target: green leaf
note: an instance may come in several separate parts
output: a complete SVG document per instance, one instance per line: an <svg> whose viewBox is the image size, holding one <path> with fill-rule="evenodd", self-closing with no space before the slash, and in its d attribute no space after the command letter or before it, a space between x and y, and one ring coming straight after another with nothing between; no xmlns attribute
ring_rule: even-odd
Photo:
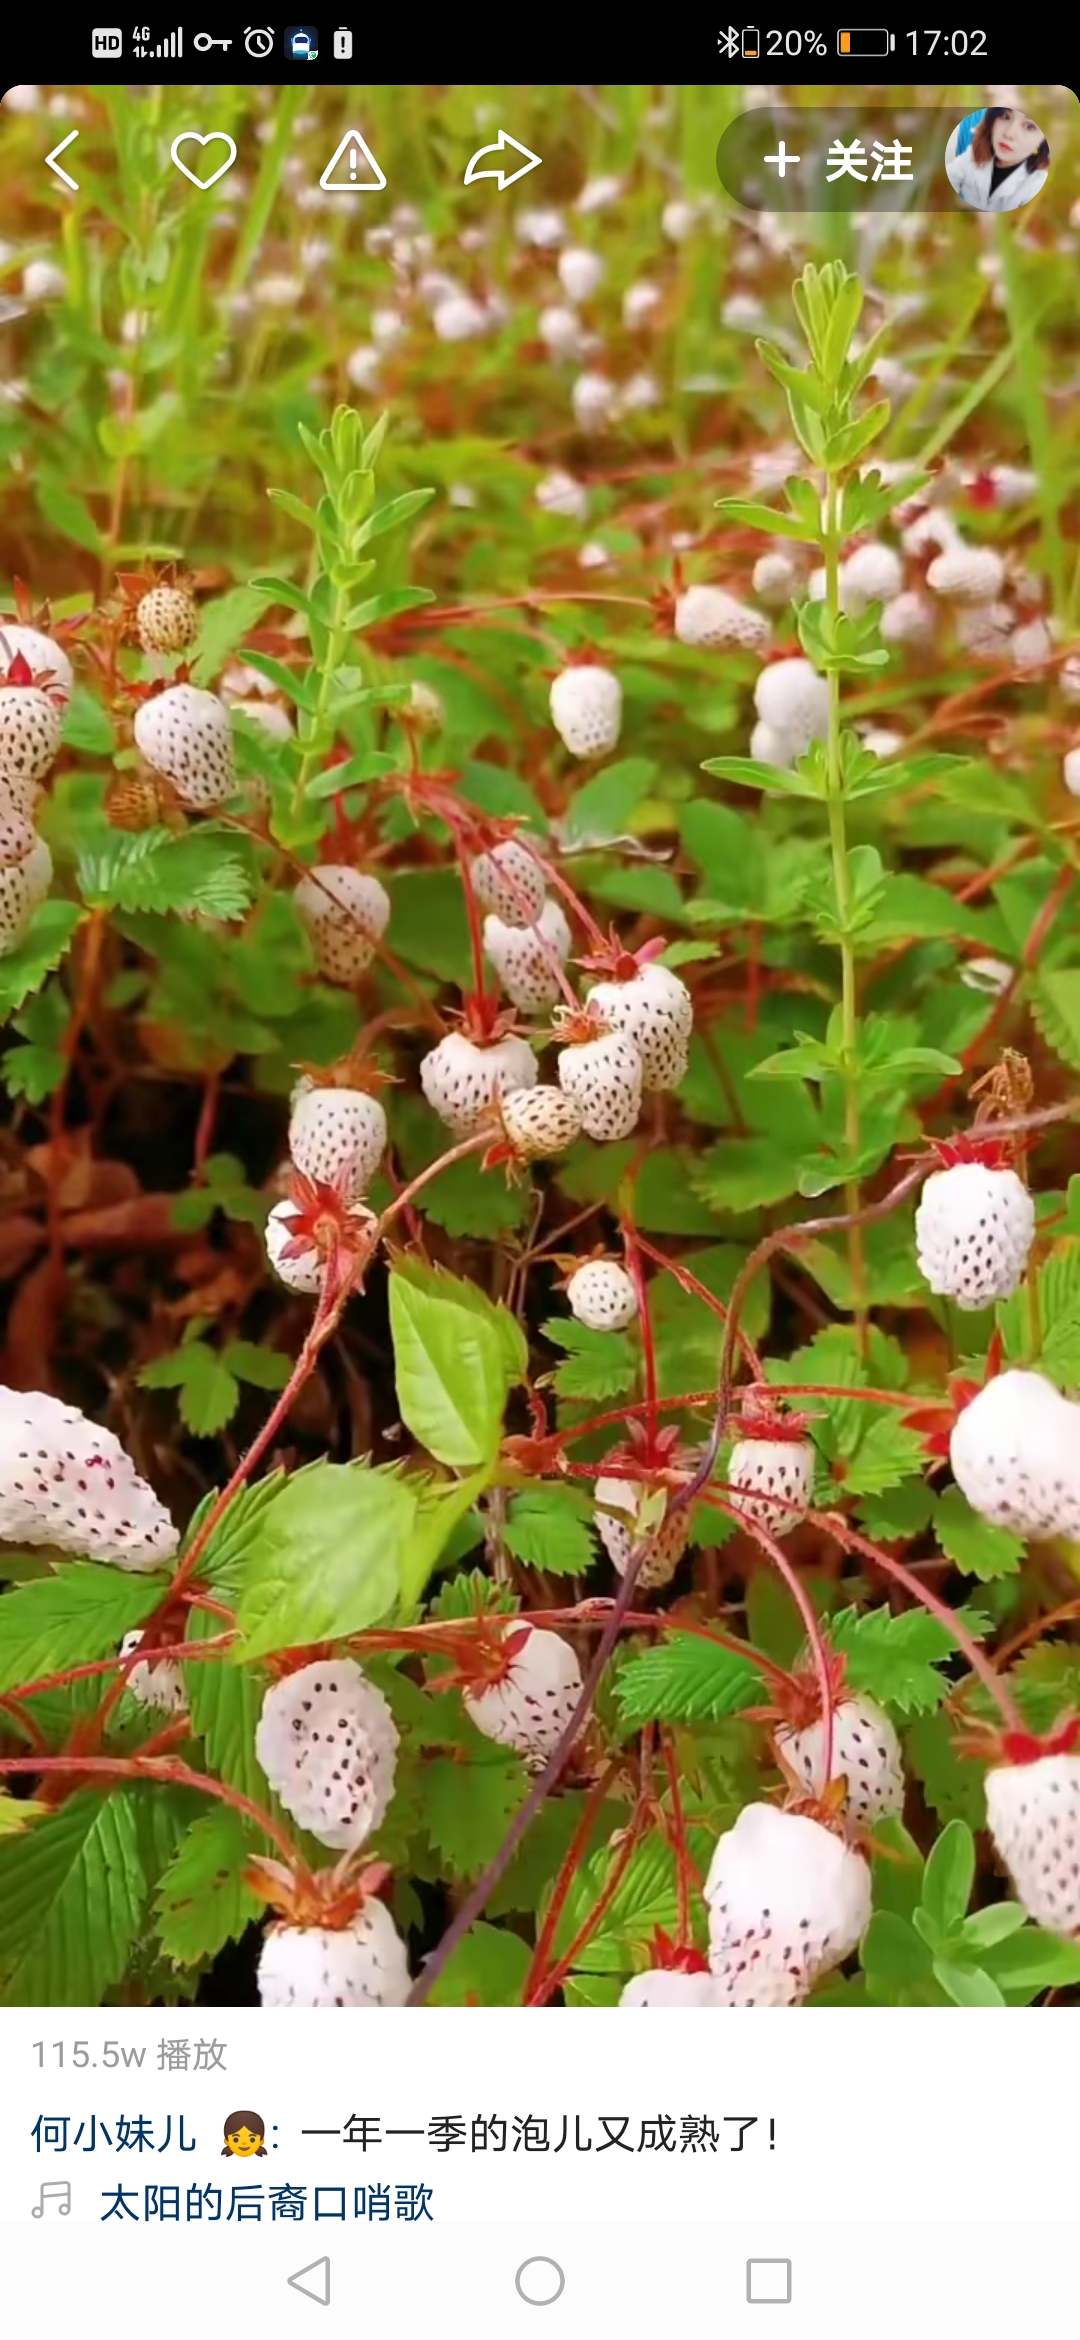
<svg viewBox="0 0 1080 2340"><path fill-rule="evenodd" d="M676 1890L674 1860L670 1847L655 1833L634 1853L606 1906L601 1924L583 1949L576 1964L592 1973L625 1973L640 1964L658 1928L670 1933L676 1922ZM578 1869L556 1930L554 1947L558 1956L565 1952L605 1891L618 1851L606 1846Z"/></svg>
<svg viewBox="0 0 1080 2340"><path fill-rule="evenodd" d="M206 827L180 836L155 828L136 835L117 834L102 849L81 855L78 865L79 888L90 905L124 912L160 914L193 911L225 921L239 920L251 905L254 875L239 848L220 831Z"/></svg>
<svg viewBox="0 0 1080 2340"><path fill-rule="evenodd" d="M394 1347L397 1398L402 1417L415 1437L438 1461L468 1470L491 1464L498 1449L506 1401L512 1381L519 1378L517 1344L476 1288L450 1276L420 1275L406 1268L392 1271L389 1282L390 1323ZM507 1328L515 1324L503 1311Z"/></svg>
<svg viewBox="0 0 1080 2340"><path fill-rule="evenodd" d="M919 1608L894 1615L884 1607L861 1614L849 1609L833 1619L831 1628L834 1645L845 1653L847 1678L852 1688L863 1691L906 1714L938 1707L950 1685L935 1669L950 1656L957 1644L942 1624ZM965 1608L957 1613L961 1624L977 1639L989 1629L988 1620Z"/></svg>
<svg viewBox="0 0 1080 2340"><path fill-rule="evenodd" d="M963 2007L1004 2007L1006 2003L1001 1991L991 1977L980 1967L967 1967L943 1957L935 1957L932 1970L942 1988L956 2005Z"/></svg>
<svg viewBox="0 0 1080 2340"><path fill-rule="evenodd" d="M213 1437L232 1419L240 1400L239 1384L222 1359L202 1341L191 1340L169 1354L154 1360L140 1371L138 1378L142 1386L159 1389L174 1388L179 1391L179 1408L182 1421L196 1436Z"/></svg>
<svg viewBox="0 0 1080 2340"><path fill-rule="evenodd" d="M238 1339L228 1343L222 1354L222 1361L228 1371L247 1384L268 1392L281 1391L288 1382L292 1368L290 1359L282 1353L259 1343Z"/></svg>
<svg viewBox="0 0 1080 2340"><path fill-rule="evenodd" d="M1075 1072L1080 1072L1080 966L1042 971L1029 978L1028 999L1033 1019L1042 1037L1062 1062Z"/></svg>
<svg viewBox="0 0 1080 2340"><path fill-rule="evenodd" d="M924 1872L921 1906L926 1918L939 1937L947 1937L958 1928L967 1911L975 1876L975 1847L972 1833L961 1820L953 1820L945 1827L928 1856Z"/></svg>
<svg viewBox="0 0 1080 2340"><path fill-rule="evenodd" d="M163 1952L180 1966L193 1965L216 1955L226 1941L237 1938L262 1909L262 1900L243 1883L243 1865L263 1841L254 1829L247 1829L238 1813L225 1805L217 1805L192 1825L160 1881L157 1898L157 1929Z"/></svg>
<svg viewBox="0 0 1080 2340"><path fill-rule="evenodd" d="M269 1513L287 1485L285 1471L280 1469L244 1488L234 1497L212 1533L200 1563L199 1574L208 1581L212 1589L230 1598L244 1582L255 1543ZM181 1547L181 1557L202 1529L203 1522L217 1501L217 1490L211 1490L196 1510Z"/></svg>
<svg viewBox="0 0 1080 2340"><path fill-rule="evenodd" d="M528 1788L528 1776L520 1757L492 1753L475 1762L462 1762L451 1756L436 1756L423 1770L423 1807L425 1827L433 1847L453 1878L466 1881L478 1876L500 1846L507 1829Z"/></svg>
<svg viewBox="0 0 1080 2340"><path fill-rule="evenodd" d="M984 1950L982 1963L1004 1991L1070 1988L1080 1983L1080 1944L1068 1942L1032 1926L1025 1927Z"/></svg>
<svg viewBox="0 0 1080 2340"><path fill-rule="evenodd" d="M926 1946L904 1918L888 1910L876 1910L872 1916L861 1946L860 1961L865 1972L888 1984L911 1984L921 1982L929 1971L931 1962Z"/></svg>
<svg viewBox="0 0 1080 2340"><path fill-rule="evenodd" d="M942 1821L961 1819L974 1831L986 1825L984 1774L978 1762L960 1757L954 1742L954 1727L948 1715L940 1710L918 1715L905 1735L908 1762L921 1782L926 1802Z"/></svg>
<svg viewBox="0 0 1080 2340"><path fill-rule="evenodd" d="M588 1497L577 1487L556 1484L528 1489L512 1498L502 1538L508 1550L522 1563L545 1572L558 1575L585 1575L596 1556L591 1528L591 1507Z"/></svg>
<svg viewBox="0 0 1080 2340"><path fill-rule="evenodd" d="M818 532L812 524L802 525L789 513L775 511L768 507L738 499L719 499L715 507L727 515L733 525L753 528L770 535L796 541L816 542Z"/></svg>
<svg viewBox="0 0 1080 2340"><path fill-rule="evenodd" d="M0 1997L5 2005L95 2007L121 1979L140 1924L146 1896L146 1881L139 1847L136 1795L122 1788L104 1798L96 1792L79 1792L34 1828L0 1841Z"/></svg>
<svg viewBox="0 0 1080 2340"><path fill-rule="evenodd" d="M466 2007L521 2006L531 1953L520 1936L508 1930L478 1921L458 1944L431 1993L431 2006Z"/></svg>
<svg viewBox="0 0 1080 2340"><path fill-rule="evenodd" d="M821 797L822 791L812 774L792 768L779 768L745 757L723 757L704 761L701 770L740 786L758 790L768 795L790 795L817 800Z"/></svg>
<svg viewBox="0 0 1080 2340"><path fill-rule="evenodd" d="M84 498L75 493L53 474L47 472L37 480L35 491L38 504L51 529L60 536L96 556L100 556L104 544L100 528Z"/></svg>
<svg viewBox="0 0 1080 2340"><path fill-rule="evenodd" d="M602 845L624 833L636 809L649 792L656 778L658 766L647 758L633 756L610 765L573 792L565 820L565 841L580 849L585 843Z"/></svg>
<svg viewBox="0 0 1080 2340"><path fill-rule="evenodd" d="M193 679L201 688L210 685L228 659L255 627L266 623L266 590L279 581L268 579L234 587L203 605L199 640L193 668Z"/></svg>
<svg viewBox="0 0 1080 2340"><path fill-rule="evenodd" d="M1025 1911L1018 1904L1006 1901L979 1910L966 1917L960 1930L960 1938L966 1950L981 1952L995 1947L1019 1931L1026 1923Z"/></svg>
<svg viewBox="0 0 1080 2340"><path fill-rule="evenodd" d="M227 1785L232 1786L266 1809L272 1803L263 1774L255 1758L254 1742L265 1686L262 1677L250 1669L242 1669L213 1656L184 1663L183 1669L193 1736L202 1740L206 1767ZM194 1645L215 1637L223 1630L222 1621L203 1609L190 1610L185 1639Z"/></svg>
<svg viewBox="0 0 1080 2340"><path fill-rule="evenodd" d="M1007 1530L989 1523L972 1510L957 1486L947 1488L934 1506L933 1528L941 1547L960 1569L982 1581L988 1581L1015 1574L1020 1567L1026 1547L1023 1541Z"/></svg>
<svg viewBox="0 0 1080 2340"><path fill-rule="evenodd" d="M6 1018L21 1006L30 993L38 990L47 977L62 961L85 914L80 907L59 899L48 899L37 907L20 942L0 960L0 1019Z"/></svg>
<svg viewBox="0 0 1080 2340"><path fill-rule="evenodd" d="M340 1638L390 1616L396 1604L418 1519L418 1492L394 1469L374 1468L364 1459L344 1466L323 1461L305 1468L290 1478L255 1528L238 1607L238 1619L245 1638L241 1663L281 1648Z"/></svg>
<svg viewBox="0 0 1080 2340"><path fill-rule="evenodd" d="M637 1343L625 1332L596 1331L568 1317L547 1319L540 1329L546 1339L569 1352L551 1377L556 1394L567 1399L604 1399L621 1395L633 1386L637 1372Z"/></svg>
<svg viewBox="0 0 1080 2340"><path fill-rule="evenodd" d="M0 1601L0 1692L7 1692L40 1677L116 1653L125 1634L139 1627L159 1604L165 1587L165 1578L128 1574L112 1566L76 1561L60 1567L57 1572L6 1592ZM2 1567L5 1572L11 1556L4 1554Z"/></svg>
<svg viewBox="0 0 1080 2340"><path fill-rule="evenodd" d="M619 1670L614 1690L624 1722L635 1727L652 1720L713 1721L736 1712L760 1699L763 1678L750 1661L704 1637L673 1629L666 1638L628 1657Z"/></svg>

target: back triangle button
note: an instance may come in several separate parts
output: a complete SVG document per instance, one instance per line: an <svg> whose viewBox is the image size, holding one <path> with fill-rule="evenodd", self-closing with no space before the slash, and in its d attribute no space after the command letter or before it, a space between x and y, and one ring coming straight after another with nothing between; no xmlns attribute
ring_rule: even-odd
<svg viewBox="0 0 1080 2340"><path fill-rule="evenodd" d="M330 2261L327 2255L302 2268L287 2278L288 2286L295 2288L317 2304L328 2305L330 2297Z"/></svg>
<svg viewBox="0 0 1080 2340"><path fill-rule="evenodd" d="M372 191L386 188L386 178L366 142L359 132L349 130L343 137L321 177L319 184L325 190L333 192Z"/></svg>

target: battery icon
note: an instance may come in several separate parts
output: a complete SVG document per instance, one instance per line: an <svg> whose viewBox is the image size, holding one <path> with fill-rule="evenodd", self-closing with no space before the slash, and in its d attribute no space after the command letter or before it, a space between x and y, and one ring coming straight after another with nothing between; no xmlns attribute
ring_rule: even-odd
<svg viewBox="0 0 1080 2340"><path fill-rule="evenodd" d="M760 54L760 32L758 28L744 28L742 34L742 59L757 59Z"/></svg>
<svg viewBox="0 0 1080 2340"><path fill-rule="evenodd" d="M838 52L841 56L864 57L885 57L895 49L895 35L883 28L841 29L838 34Z"/></svg>

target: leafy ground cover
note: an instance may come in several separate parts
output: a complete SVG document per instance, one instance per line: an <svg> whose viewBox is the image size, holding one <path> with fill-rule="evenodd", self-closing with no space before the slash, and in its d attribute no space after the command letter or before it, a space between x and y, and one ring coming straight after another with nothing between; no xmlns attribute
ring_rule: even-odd
<svg viewBox="0 0 1080 2340"><path fill-rule="evenodd" d="M169 170L172 93L85 92L77 209L40 184L41 92L3 108L14 222L4 257L0 673L0 1007L6 1020L0 1262L7 1303L0 1432L0 1980L6 2004L219 1998L282 2005L1028 2004L1080 1984L1078 1237L1080 646L1074 304L1079 191L1074 100L1028 93L1053 153L1052 193L1009 217L735 214L712 169L724 92L513 92L514 133L548 158L543 197L460 187L456 160L511 101L495 90L381 91L368 129L388 190L344 205L317 185L342 126L332 92L215 92L204 120L237 138L238 168L203 196Z"/></svg>

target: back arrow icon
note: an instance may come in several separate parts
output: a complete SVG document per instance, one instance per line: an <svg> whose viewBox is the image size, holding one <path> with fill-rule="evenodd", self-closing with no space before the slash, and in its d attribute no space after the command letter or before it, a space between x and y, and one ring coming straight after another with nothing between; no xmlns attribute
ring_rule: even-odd
<svg viewBox="0 0 1080 2340"><path fill-rule="evenodd" d="M469 185L480 179L492 178L497 180L500 193L540 164L543 159L500 128L497 143L477 150L469 161L463 184ZM486 157L503 153L508 146L525 159L516 169L508 172L498 166L484 170L478 167Z"/></svg>
<svg viewBox="0 0 1080 2340"><path fill-rule="evenodd" d="M46 158L46 165L71 191L78 191L78 184L59 164L56 158L64 152L80 134L76 128L70 132L52 151Z"/></svg>

